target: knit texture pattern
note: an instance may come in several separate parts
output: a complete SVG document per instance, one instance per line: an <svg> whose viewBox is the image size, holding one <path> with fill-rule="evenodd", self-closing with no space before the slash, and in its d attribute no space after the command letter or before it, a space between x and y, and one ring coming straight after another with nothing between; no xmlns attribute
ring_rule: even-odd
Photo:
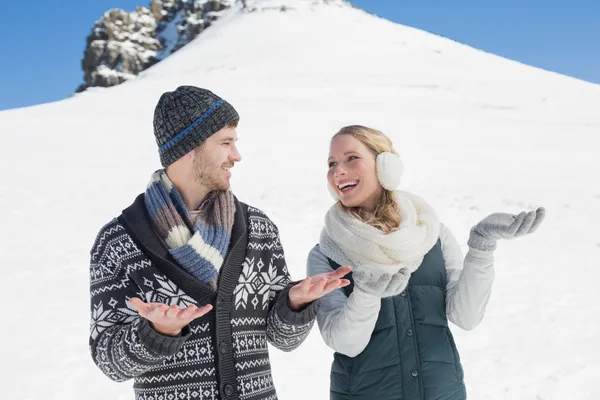
<svg viewBox="0 0 600 400"><path fill-rule="evenodd" d="M146 206L156 231L166 243L172 256L188 272L202 282L216 288L218 271L223 263L230 242L235 210L233 194L229 191L212 193L203 206L198 218L194 221L180 194L170 180L165 170L159 170L154 173L146 191L145 200Z"/></svg>
<svg viewBox="0 0 600 400"><path fill-rule="evenodd" d="M339 202L333 205L326 214L324 227L321 233L319 247L323 254L340 264L352 266L357 281L369 282L374 285L369 291L390 294L386 287L394 280L392 293L401 292L406 286L411 275L422 263L424 255L429 252L439 238L440 225L436 212L421 198L405 191L394 191L395 197L398 204L401 223L397 231L386 233L355 218L345 211Z"/></svg>
<svg viewBox="0 0 600 400"><path fill-rule="evenodd" d="M134 380L135 399L172 400L277 400L269 363L268 343L284 351L291 351L300 345L308 335L316 316L318 302L314 303L301 312L290 311L287 301L290 279L276 226L258 209L248 207L247 226L248 238L239 265L223 267L213 311L194 321L182 333L182 337L173 338L160 335L129 305L128 298L138 297L147 302L155 302L182 307L197 304L193 297L174 282L142 251L124 225L117 218L106 225L99 233L91 251L90 281L91 311L90 350L94 361L104 374L114 381ZM233 373L225 378L223 369L218 367L233 352ZM228 338L219 339L216 333L224 323L230 333ZM222 294L222 281L233 281L231 292ZM238 271L232 276L231 270Z"/></svg>
<svg viewBox="0 0 600 400"><path fill-rule="evenodd" d="M155 108L153 125L156 142L158 146L162 166L166 167L193 150L213 134L224 128L232 122L239 120L239 115L232 105L212 92L208 90L192 86L180 86L174 91L164 93L160 98Z"/></svg>

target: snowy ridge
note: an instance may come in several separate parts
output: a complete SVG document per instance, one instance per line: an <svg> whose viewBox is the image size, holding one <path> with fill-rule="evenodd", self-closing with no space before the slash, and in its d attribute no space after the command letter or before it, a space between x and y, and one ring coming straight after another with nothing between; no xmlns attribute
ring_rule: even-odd
<svg viewBox="0 0 600 400"><path fill-rule="evenodd" d="M84 83L77 89L78 93L90 87L108 87L117 85L133 78L143 71L172 54L190 42L228 12L242 11L246 13L275 10L281 12L299 10L313 10L321 6L349 6L346 0L151 0L149 8L139 6L131 13L117 8L109 10L95 23L91 33L87 39L87 45L82 62L84 73Z"/></svg>
<svg viewBox="0 0 600 400"><path fill-rule="evenodd" d="M215 21L222 17L223 13L234 5L236 0L151 0L150 8L137 7L135 11L129 13L120 9L110 9L95 23L91 33L88 37L82 65L84 72L84 82L76 91L82 91L90 87L108 87L117 85L133 78L142 71L172 54L192 40Z"/></svg>

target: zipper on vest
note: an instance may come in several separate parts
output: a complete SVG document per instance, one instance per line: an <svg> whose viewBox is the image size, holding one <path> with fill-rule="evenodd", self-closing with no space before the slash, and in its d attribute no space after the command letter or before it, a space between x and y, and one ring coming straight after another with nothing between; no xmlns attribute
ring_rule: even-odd
<svg viewBox="0 0 600 400"><path fill-rule="evenodd" d="M410 318L410 327L414 333L412 337L413 344L415 351L415 356L417 364L417 369L420 375L420 369L421 365L419 353L419 349L417 339L417 332L414 325L415 324L413 312L410 297L410 293L406 287L406 300L408 307ZM424 390L422 377L418 376L414 378L418 380L419 392L419 397L421 400L425 400L424 395Z"/></svg>

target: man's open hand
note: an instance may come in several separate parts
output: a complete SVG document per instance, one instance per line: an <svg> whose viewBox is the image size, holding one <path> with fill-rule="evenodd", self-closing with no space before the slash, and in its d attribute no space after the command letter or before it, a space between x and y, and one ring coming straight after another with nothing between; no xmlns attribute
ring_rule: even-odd
<svg viewBox="0 0 600 400"><path fill-rule="evenodd" d="M179 335L184 327L194 320L201 317L213 309L212 305L208 304L199 308L195 305L191 305L185 308L180 309L177 305L168 306L161 303L146 303L139 299L134 297L129 300L130 304L136 309L139 315L150 321L153 328L158 332L164 335L171 336L175 336Z"/></svg>

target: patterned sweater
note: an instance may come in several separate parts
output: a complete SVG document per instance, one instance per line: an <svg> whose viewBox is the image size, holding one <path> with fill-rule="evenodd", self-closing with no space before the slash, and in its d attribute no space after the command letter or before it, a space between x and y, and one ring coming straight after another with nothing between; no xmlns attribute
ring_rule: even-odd
<svg viewBox="0 0 600 400"><path fill-rule="evenodd" d="M198 281L178 266L154 231L146 211L142 194L120 216L104 226L98 235L91 251L91 320L90 349L94 362L111 380L122 381L134 378L135 399L154 400L277 400L271 374L267 342L284 351L291 351L300 345L308 335L316 316L318 301L298 313L288 307L288 292L291 284L276 226L259 210L236 201L235 219L229 251L220 272L217 291ZM190 324L177 338L159 334L127 302L133 296L148 301L180 306L213 304L213 310Z"/></svg>

